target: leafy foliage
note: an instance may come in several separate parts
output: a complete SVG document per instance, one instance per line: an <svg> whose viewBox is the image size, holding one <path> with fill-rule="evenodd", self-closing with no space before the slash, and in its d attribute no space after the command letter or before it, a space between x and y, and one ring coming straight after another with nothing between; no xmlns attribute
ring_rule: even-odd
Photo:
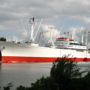
<svg viewBox="0 0 90 90"><path fill-rule="evenodd" d="M6 38L2 37L0 37L0 41L6 41Z"/></svg>
<svg viewBox="0 0 90 90"><path fill-rule="evenodd" d="M51 75L50 76L54 78L54 81L55 79L57 83L63 82L64 80L64 82L67 81L67 83L69 79L70 80L73 78L80 78L82 74L82 72L80 72L80 68L77 66L76 62L72 61L71 60L66 58L67 57L63 57L61 60L57 60L57 61L53 63L53 67L51 69Z"/></svg>
<svg viewBox="0 0 90 90"><path fill-rule="evenodd" d="M11 90L9 89L13 86L12 83L8 83L8 85L2 88L5 90Z"/></svg>

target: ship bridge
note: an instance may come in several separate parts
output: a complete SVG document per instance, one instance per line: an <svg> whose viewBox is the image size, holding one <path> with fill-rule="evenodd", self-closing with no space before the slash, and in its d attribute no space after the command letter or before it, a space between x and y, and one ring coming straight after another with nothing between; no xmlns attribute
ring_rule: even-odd
<svg viewBox="0 0 90 90"><path fill-rule="evenodd" d="M57 47L58 48L64 48L71 49L75 49L78 50L76 49L81 50L86 50L87 49L86 45L82 45L84 44L78 42L71 38L67 37L60 37L56 39L55 44Z"/></svg>

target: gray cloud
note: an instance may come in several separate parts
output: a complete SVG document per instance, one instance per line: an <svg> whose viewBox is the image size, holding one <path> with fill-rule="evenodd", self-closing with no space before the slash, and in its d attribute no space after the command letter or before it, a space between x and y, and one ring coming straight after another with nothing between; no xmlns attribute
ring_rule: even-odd
<svg viewBox="0 0 90 90"><path fill-rule="evenodd" d="M18 23L19 21L25 17L34 16L38 18L48 19L47 20L48 22L47 23L51 22L53 20L57 19L59 22L60 16L69 16L69 17L73 15L75 16L80 15L84 15L85 17L90 14L90 0L0 0L0 30L14 30L18 31L20 28L20 23ZM54 21L53 23L55 23Z"/></svg>
<svg viewBox="0 0 90 90"><path fill-rule="evenodd" d="M6 20L10 19L11 17L12 21L14 17L15 19L19 17L19 18L24 15L28 15L40 17L40 16L44 18L51 17L55 16L55 15L59 16L60 15L70 15L75 14L73 15L77 14L75 15L80 14L90 14L90 1L88 0L82 0L84 1L78 0L71 0L73 1L69 0L22 0L24 1L20 0L0 0L0 14L1 18L0 19L5 18L7 18ZM6 19L2 19L4 20ZM4 14L6 15L3 15Z"/></svg>

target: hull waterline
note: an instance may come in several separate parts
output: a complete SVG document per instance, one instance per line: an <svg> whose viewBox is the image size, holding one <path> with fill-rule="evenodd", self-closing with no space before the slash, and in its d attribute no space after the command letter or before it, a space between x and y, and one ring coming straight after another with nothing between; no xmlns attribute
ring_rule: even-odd
<svg viewBox="0 0 90 90"><path fill-rule="evenodd" d="M3 56L2 58L2 62L5 63L13 63L18 62L19 63L28 62L32 63L30 62L53 62L57 60L60 60L62 58L58 57L60 58L51 57L53 58L49 57L22 57L8 56ZM90 61L90 58L66 58L69 59L72 61L82 62L86 62Z"/></svg>

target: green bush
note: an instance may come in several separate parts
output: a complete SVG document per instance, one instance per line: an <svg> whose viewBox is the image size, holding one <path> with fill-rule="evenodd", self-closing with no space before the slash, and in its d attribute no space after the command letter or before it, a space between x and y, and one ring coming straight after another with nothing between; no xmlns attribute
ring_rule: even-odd
<svg viewBox="0 0 90 90"><path fill-rule="evenodd" d="M12 83L8 83L7 86L3 87L4 90L11 90L9 89L13 86Z"/></svg>
<svg viewBox="0 0 90 90"><path fill-rule="evenodd" d="M2 37L0 37L0 41L6 41L6 38Z"/></svg>

